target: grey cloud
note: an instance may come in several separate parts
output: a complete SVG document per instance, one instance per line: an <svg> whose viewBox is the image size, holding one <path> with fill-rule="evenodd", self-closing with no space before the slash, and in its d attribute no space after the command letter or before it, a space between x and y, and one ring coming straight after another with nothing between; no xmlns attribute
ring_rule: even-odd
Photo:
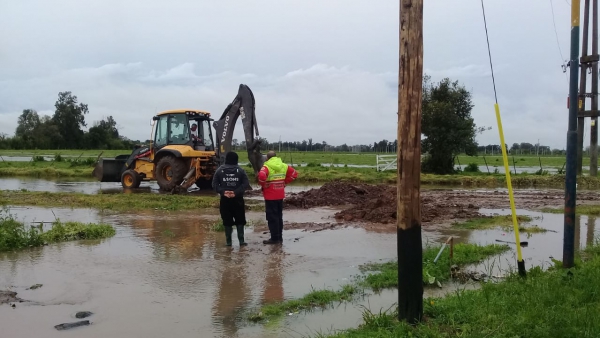
<svg viewBox="0 0 600 338"><path fill-rule="evenodd" d="M236 94L239 83L247 83L256 94L258 119L261 135L270 139L301 140L310 137L331 143L363 143L395 138L396 128L398 52L398 1L346 0L315 0L293 1L268 0L242 1L175 0L171 1L113 0L93 1L59 0L53 1L29 0L25 1L0 1L0 31L10 33L0 35L0 132L13 133L20 110L30 107L50 114L59 91L70 90L91 107L88 122L112 114L122 127L122 134L146 140L148 119L155 111L177 107L195 107L209 110L218 116ZM507 142L541 142L559 148L565 145L567 86L560 67L563 60L558 52L549 2L533 2L516 0L496 1L485 0L497 88ZM472 91L475 104L473 115L477 124L495 128L477 137L480 144L499 143L493 107L494 100L479 0L431 0L424 3L424 66L435 82L446 76L459 81ZM559 38L564 57L569 53L569 9L564 1L553 0Z"/></svg>

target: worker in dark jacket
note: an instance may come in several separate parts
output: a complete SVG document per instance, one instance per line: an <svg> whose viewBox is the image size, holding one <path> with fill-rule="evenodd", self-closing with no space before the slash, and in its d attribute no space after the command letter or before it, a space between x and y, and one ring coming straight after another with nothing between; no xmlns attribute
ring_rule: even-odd
<svg viewBox="0 0 600 338"><path fill-rule="evenodd" d="M248 244L244 241L244 226L246 225L245 212L245 205L243 196L245 191L249 185L249 181L246 173L238 164L238 155L234 152L227 152L224 164L218 168L213 177L212 187L221 196L220 201L220 213L225 229L227 246L232 246L232 238L233 224L237 229L237 233L240 246L244 246Z"/></svg>

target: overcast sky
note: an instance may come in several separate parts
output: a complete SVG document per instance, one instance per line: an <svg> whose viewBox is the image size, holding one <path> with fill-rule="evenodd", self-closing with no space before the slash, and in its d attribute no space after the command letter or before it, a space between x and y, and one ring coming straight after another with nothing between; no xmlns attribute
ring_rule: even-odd
<svg viewBox="0 0 600 338"><path fill-rule="evenodd" d="M59 91L72 91L80 101L89 105L88 125L108 115L115 117L122 134L134 139L149 138L151 116L158 111L183 107L209 110L217 118L235 96L240 83L246 83L255 94L260 135L271 141L312 139L316 142L358 144L396 138L399 1L385 0L218 0L85 0L0 0L0 133L13 134L21 110L30 108L51 116ZM563 149L566 141L568 81L560 66L562 62L554 29L550 1L486 0L485 5L498 93L507 143L536 142ZM493 105L493 94L480 0L426 0L424 11L424 69L436 82L446 76L459 81L473 92L475 124L494 127L477 137L480 144L499 144ZM559 43L565 58L569 56L570 8L566 0L553 0ZM242 129L239 123L235 135L242 140ZM586 146L589 138L589 121L586 127Z"/></svg>

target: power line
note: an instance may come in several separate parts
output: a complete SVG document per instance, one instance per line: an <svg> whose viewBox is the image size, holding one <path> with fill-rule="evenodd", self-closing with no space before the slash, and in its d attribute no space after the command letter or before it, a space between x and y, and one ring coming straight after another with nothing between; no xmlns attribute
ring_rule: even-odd
<svg viewBox="0 0 600 338"><path fill-rule="evenodd" d="M488 34L487 25L484 7L483 0L481 0L482 9L483 13L484 23L486 35L487 45L489 58L492 78L496 105L498 102L496 90L494 74L492 61L491 54L489 39Z"/></svg>
<svg viewBox="0 0 600 338"><path fill-rule="evenodd" d="M562 63L561 67L563 70L564 75L565 73L565 78L568 84L569 81L566 72L565 59L563 55L559 40L555 19L555 16L553 6L553 2L554 1L550 0L551 9L552 13L552 17L555 34L557 45L561 59Z"/></svg>

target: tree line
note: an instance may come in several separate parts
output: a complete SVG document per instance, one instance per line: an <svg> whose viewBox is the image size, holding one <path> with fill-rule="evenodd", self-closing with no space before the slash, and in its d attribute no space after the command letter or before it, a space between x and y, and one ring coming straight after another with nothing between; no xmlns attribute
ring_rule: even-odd
<svg viewBox="0 0 600 338"><path fill-rule="evenodd" d="M82 129L87 126L85 115L89 113L88 104L78 103L78 98L69 91L58 93L58 98L55 104L55 113L51 116L38 114L35 109L24 109L19 117L14 136L10 137L5 134L0 134L0 149L109 149L124 149L131 148L140 141L133 141L119 134L117 123L112 116L94 122L87 132Z"/></svg>
<svg viewBox="0 0 600 338"><path fill-rule="evenodd" d="M471 115L473 105L470 92L457 82L446 78L437 83L432 83L429 76L425 75L423 81L422 114L422 152L425 156L422 166L422 171L440 174L450 174L455 172L455 156L459 154L476 155L480 153L500 153L500 147L495 145L479 146L475 140L476 135L491 128L477 126ZM53 116L39 115L34 109L25 109L19 118L14 136L0 135L0 149L130 149L141 141L133 141L119 134L117 123L112 116L96 121L86 132L82 128L87 126L85 116L88 112L88 105L77 102L77 97L70 92L59 92ZM263 139L263 148L286 151L325 151L395 153L398 146L398 141L385 139L368 144L343 145L331 145L324 141L314 142L311 137L306 140L275 142ZM515 144L510 148L511 152L532 153L533 147L538 152L549 152L549 147L525 143ZM244 141L233 140L234 149L239 150L245 149Z"/></svg>

